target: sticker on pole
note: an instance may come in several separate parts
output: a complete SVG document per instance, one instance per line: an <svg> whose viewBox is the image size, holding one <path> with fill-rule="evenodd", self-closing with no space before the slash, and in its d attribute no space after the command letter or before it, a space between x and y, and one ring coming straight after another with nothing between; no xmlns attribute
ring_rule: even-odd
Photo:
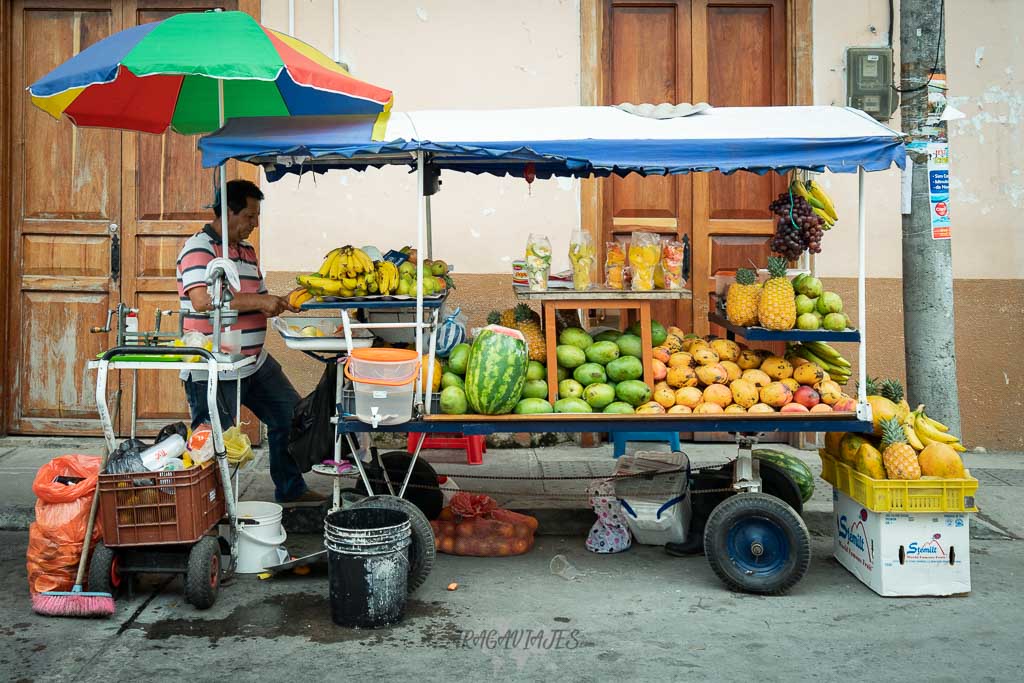
<svg viewBox="0 0 1024 683"><path fill-rule="evenodd" d="M927 147L928 155L927 171L930 206L930 219L932 239L951 239L951 225L949 209L950 194L949 189L949 147L947 142L930 142Z"/></svg>

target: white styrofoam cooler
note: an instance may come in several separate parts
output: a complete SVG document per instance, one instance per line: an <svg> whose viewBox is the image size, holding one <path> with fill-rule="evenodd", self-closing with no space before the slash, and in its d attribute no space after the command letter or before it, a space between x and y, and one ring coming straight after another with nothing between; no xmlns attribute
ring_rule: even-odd
<svg viewBox="0 0 1024 683"><path fill-rule="evenodd" d="M942 596L970 593L969 514L940 512L914 514L870 511L841 491L834 489L833 496L835 525L834 532L834 555L839 562L871 589L882 596Z"/></svg>
<svg viewBox="0 0 1024 683"><path fill-rule="evenodd" d="M688 460L684 453L653 453L639 452L634 455L620 457L616 463L616 475L639 472L653 472L683 468L681 472L657 475L651 478L633 477L615 480L615 491L630 530L637 542L646 545L664 545L669 542L680 543L685 541L690 518L690 501L688 487Z"/></svg>

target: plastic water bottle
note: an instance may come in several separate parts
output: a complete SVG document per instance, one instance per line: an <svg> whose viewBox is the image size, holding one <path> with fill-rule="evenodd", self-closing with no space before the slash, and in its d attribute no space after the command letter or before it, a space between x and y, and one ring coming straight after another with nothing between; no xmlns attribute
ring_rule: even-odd
<svg viewBox="0 0 1024 683"><path fill-rule="evenodd" d="M143 464L149 471L156 471L163 470L170 460L179 459L186 449L185 441L180 435L175 434L141 452L140 456Z"/></svg>
<svg viewBox="0 0 1024 683"><path fill-rule="evenodd" d="M443 505L448 506L456 493L460 490L454 480L449 477L441 475L438 478L439 487L443 495Z"/></svg>
<svg viewBox="0 0 1024 683"><path fill-rule="evenodd" d="M125 339L126 343L138 343L138 332L139 328L138 321L138 312L134 309L130 309L125 318Z"/></svg>

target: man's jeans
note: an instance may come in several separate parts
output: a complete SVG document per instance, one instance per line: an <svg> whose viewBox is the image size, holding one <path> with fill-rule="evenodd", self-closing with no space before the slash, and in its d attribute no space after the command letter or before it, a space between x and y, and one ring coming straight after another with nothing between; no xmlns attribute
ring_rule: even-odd
<svg viewBox="0 0 1024 683"><path fill-rule="evenodd" d="M300 398L275 359L268 355L263 364L254 374L241 380L241 403L252 411L268 428L270 470L275 486L275 497L278 502L290 501L304 493L307 488L299 469L288 454L288 439L294 409ZM207 400L207 381L184 381L184 389L192 417L192 428L210 421ZM222 428L226 430L233 423L236 404L236 381L219 381L217 401Z"/></svg>

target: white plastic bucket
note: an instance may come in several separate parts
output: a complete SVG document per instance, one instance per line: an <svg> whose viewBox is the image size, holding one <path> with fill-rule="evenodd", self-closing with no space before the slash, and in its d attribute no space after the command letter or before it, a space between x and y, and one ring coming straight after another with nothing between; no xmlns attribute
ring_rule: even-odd
<svg viewBox="0 0 1024 683"><path fill-rule="evenodd" d="M282 545L288 537L281 524L283 508L275 503L258 501L238 502L237 511L239 521L238 530L238 555L236 572L243 574L253 574L262 572L267 567L279 564L287 560L288 554Z"/></svg>

